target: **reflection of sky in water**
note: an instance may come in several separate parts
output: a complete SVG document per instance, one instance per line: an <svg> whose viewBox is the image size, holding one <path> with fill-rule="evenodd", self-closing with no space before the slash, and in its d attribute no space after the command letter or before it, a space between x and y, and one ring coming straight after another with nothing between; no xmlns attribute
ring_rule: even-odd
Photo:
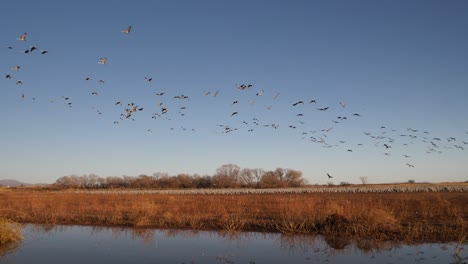
<svg viewBox="0 0 468 264"><path fill-rule="evenodd" d="M72 226L58 226L48 229L40 226L26 225L23 232L25 239L22 245L14 252L0 259L0 263L185 263L457 263L453 255L456 244L428 244L412 246L387 243L351 243L347 241L341 243L339 249L330 247L325 240L319 237L303 236L286 236L278 234L244 233L234 236L215 232L171 230L151 230L124 228L107 228ZM466 253L462 249L461 257L466 257ZM457 262L464 263L466 259Z"/></svg>

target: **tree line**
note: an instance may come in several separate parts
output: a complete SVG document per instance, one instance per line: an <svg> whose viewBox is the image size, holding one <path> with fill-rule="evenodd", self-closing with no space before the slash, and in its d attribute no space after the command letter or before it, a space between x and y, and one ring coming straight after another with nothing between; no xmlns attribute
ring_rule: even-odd
<svg viewBox="0 0 468 264"><path fill-rule="evenodd" d="M196 174L192 175L184 173L171 176L166 173L154 173L153 175L125 176L120 177L116 176L101 177L97 175L93 174L78 176L77 175L63 176L56 180L54 186L58 188L89 189L118 189L123 188L146 189L175 189L220 188L275 188L298 187L304 186L306 182L301 171L290 169L278 168L274 170L266 171L260 168L251 169L247 168L241 169L238 165L232 164L226 164L219 167L216 171L214 175L200 175Z"/></svg>

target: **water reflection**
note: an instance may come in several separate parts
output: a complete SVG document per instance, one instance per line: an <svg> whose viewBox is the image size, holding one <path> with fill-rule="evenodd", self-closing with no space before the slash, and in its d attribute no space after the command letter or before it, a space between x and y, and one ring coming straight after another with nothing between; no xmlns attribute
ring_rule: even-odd
<svg viewBox="0 0 468 264"><path fill-rule="evenodd" d="M416 263L466 263L467 259L462 244L458 258L453 255L458 244L436 244L406 245L393 242L380 242L369 240L353 241L341 238L326 238L319 236L286 235L266 233L235 233L182 230L163 230L136 228L75 226L25 225L23 229L25 240L14 252L4 253L0 259L2 263L162 263Z"/></svg>

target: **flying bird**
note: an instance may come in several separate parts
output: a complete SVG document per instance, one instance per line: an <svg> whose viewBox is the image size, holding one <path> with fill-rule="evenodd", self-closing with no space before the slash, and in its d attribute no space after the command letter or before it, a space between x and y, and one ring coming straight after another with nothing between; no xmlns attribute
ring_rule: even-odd
<svg viewBox="0 0 468 264"><path fill-rule="evenodd" d="M22 34L18 39L18 40L22 41L26 41L27 35L26 31L25 33Z"/></svg>
<svg viewBox="0 0 468 264"><path fill-rule="evenodd" d="M296 106L299 104L304 104L304 102L302 100L297 102L291 105Z"/></svg>
<svg viewBox="0 0 468 264"><path fill-rule="evenodd" d="M127 28L121 31L122 33L129 34L131 32L132 28L132 26L128 26Z"/></svg>
<svg viewBox="0 0 468 264"><path fill-rule="evenodd" d="M327 175L329 179L333 178L328 172Z"/></svg>
<svg viewBox="0 0 468 264"><path fill-rule="evenodd" d="M106 57L102 57L101 59L100 57L99 64L103 64L103 65L107 63L107 58Z"/></svg>
<svg viewBox="0 0 468 264"><path fill-rule="evenodd" d="M15 66L11 68L13 69L12 70L17 72L18 70L19 72L20 66Z"/></svg>
<svg viewBox="0 0 468 264"><path fill-rule="evenodd" d="M231 115L231 117L238 114L238 112L233 112Z"/></svg>

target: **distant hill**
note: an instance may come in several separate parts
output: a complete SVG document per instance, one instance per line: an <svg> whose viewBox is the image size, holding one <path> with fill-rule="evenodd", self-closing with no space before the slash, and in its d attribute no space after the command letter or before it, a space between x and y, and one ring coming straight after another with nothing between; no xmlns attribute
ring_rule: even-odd
<svg viewBox="0 0 468 264"><path fill-rule="evenodd" d="M2 179L4 180L0 180L0 186L8 186L12 187L21 186L29 186L33 184L24 183L16 180L6 179Z"/></svg>

